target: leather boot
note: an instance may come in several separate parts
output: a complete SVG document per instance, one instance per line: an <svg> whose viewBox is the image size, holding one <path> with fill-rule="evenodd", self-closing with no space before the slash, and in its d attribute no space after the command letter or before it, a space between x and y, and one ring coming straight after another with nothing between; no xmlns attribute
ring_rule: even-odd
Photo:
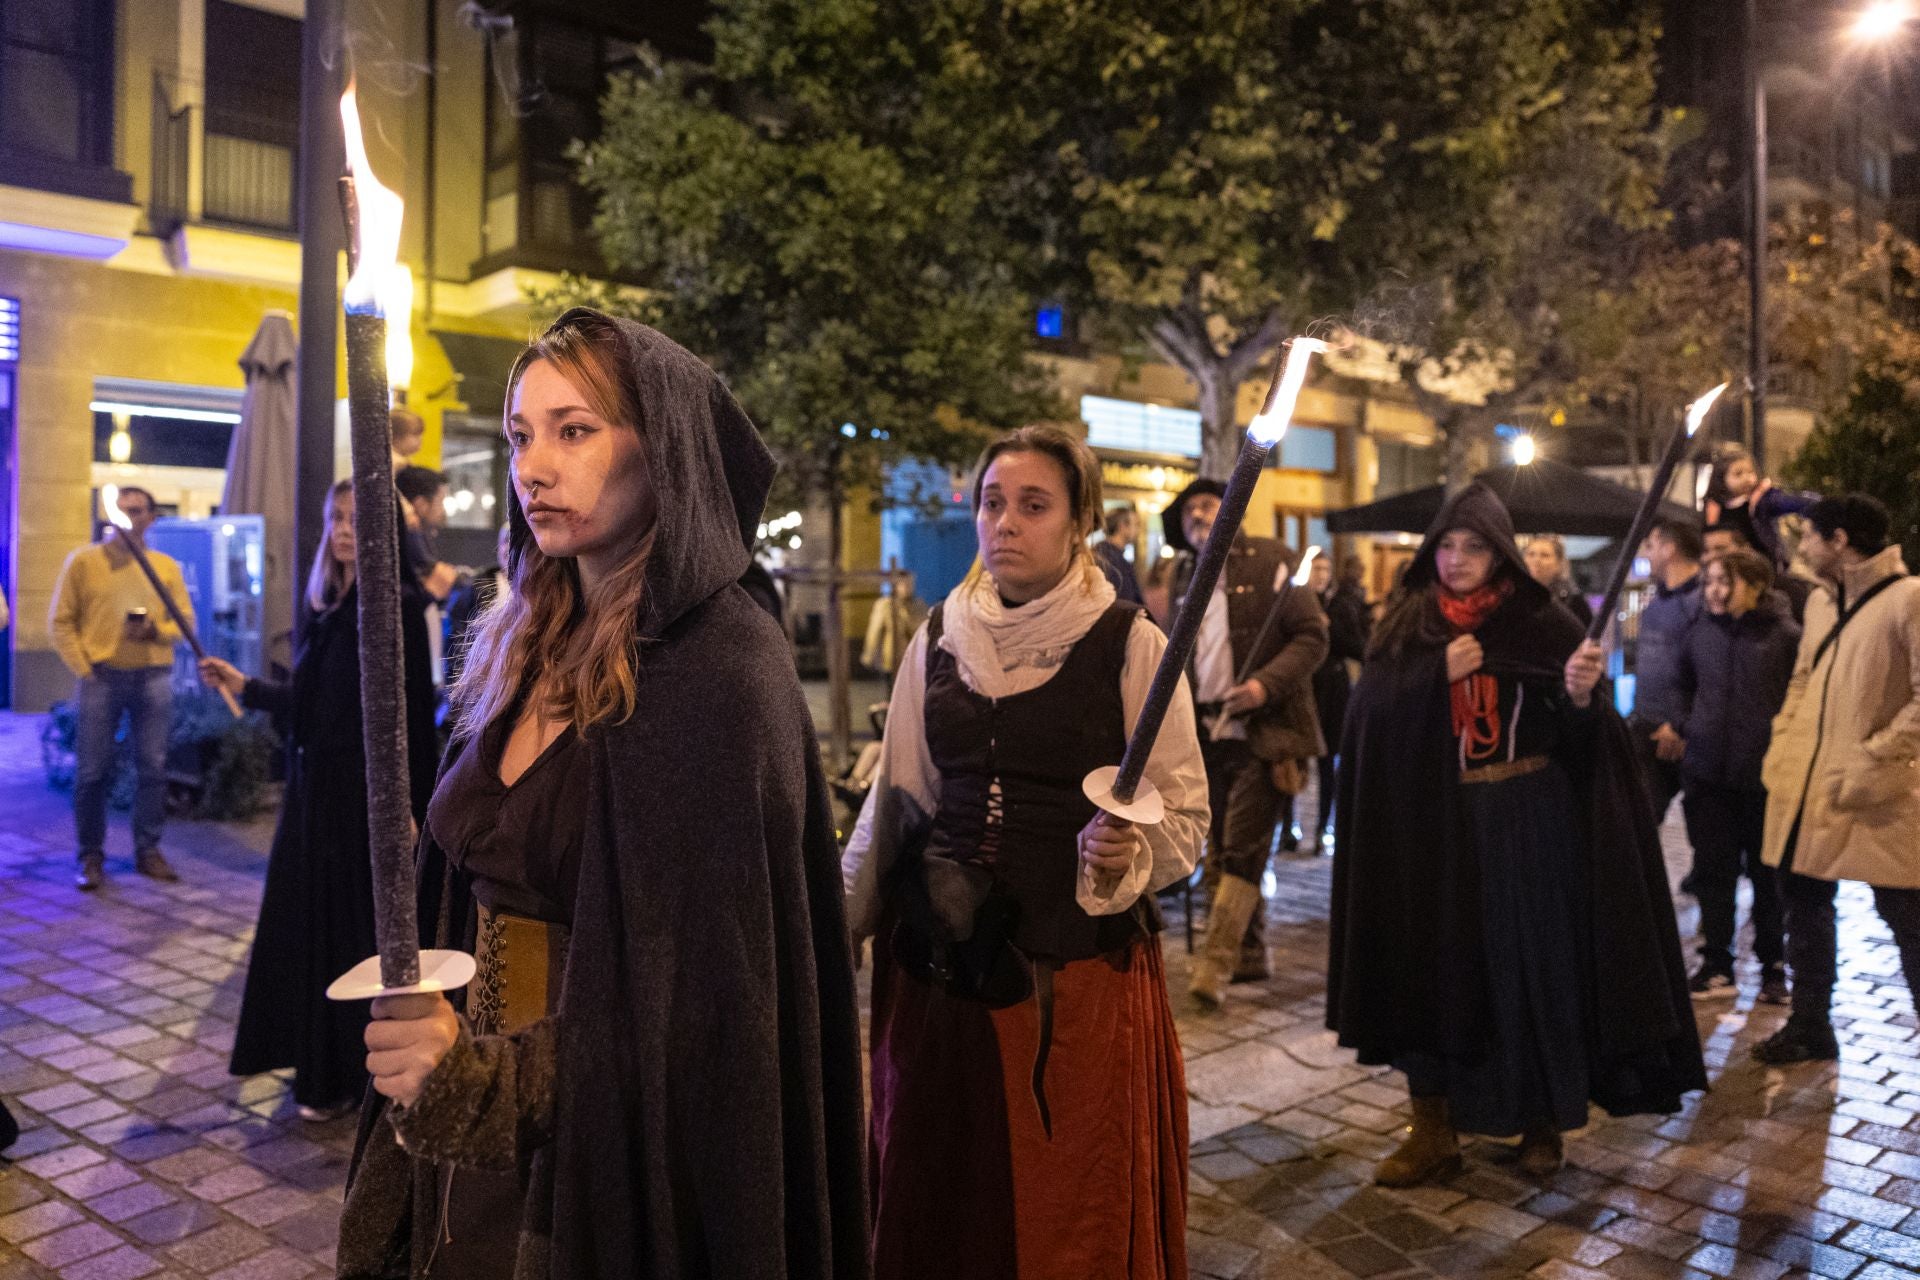
<svg viewBox="0 0 1920 1280"><path fill-rule="evenodd" d="M1255 884L1231 875L1223 875L1214 895L1205 942L1191 964L1189 992L1208 1007L1220 1004L1239 958L1242 938L1259 903L1259 889Z"/></svg>
<svg viewBox="0 0 1920 1280"><path fill-rule="evenodd" d="M1523 1135L1518 1152L1518 1165L1523 1172L1536 1179L1546 1179L1559 1172L1564 1163L1563 1143L1559 1132L1549 1127L1529 1131Z"/></svg>
<svg viewBox="0 0 1920 1280"><path fill-rule="evenodd" d="M1264 938L1265 914L1265 900L1257 900L1242 940L1232 976L1233 984L1254 981L1263 981L1270 977L1269 957Z"/></svg>
<svg viewBox="0 0 1920 1280"><path fill-rule="evenodd" d="M1374 1180L1378 1185L1395 1188L1412 1187L1436 1177L1454 1174L1462 1167L1457 1135L1449 1120L1447 1100L1443 1097L1412 1098L1413 1119L1409 1135L1400 1147L1377 1166Z"/></svg>

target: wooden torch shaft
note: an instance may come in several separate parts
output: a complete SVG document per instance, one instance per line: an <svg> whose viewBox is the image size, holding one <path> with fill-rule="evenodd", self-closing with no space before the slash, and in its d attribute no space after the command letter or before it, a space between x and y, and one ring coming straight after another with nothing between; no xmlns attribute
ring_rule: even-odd
<svg viewBox="0 0 1920 1280"><path fill-rule="evenodd" d="M1684 421L1676 430L1656 470L1651 484L1641 503L1611 572L1602 604L1589 626L1587 640L1598 643L1612 621L1632 565L1651 527L1680 460L1691 439Z"/></svg>

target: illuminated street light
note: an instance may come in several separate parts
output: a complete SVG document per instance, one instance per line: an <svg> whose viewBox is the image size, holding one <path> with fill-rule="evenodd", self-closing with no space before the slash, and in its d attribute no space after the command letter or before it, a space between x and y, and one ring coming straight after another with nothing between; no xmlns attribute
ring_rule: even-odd
<svg viewBox="0 0 1920 1280"><path fill-rule="evenodd" d="M1897 36L1904 26L1916 18L1913 4L1906 0L1876 0L1862 12L1853 25L1851 33L1854 39L1863 42L1878 42Z"/></svg>
<svg viewBox="0 0 1920 1280"><path fill-rule="evenodd" d="M1511 451L1512 460L1516 465L1523 466L1529 465L1536 459L1537 447L1534 438L1529 434L1521 434L1514 439Z"/></svg>

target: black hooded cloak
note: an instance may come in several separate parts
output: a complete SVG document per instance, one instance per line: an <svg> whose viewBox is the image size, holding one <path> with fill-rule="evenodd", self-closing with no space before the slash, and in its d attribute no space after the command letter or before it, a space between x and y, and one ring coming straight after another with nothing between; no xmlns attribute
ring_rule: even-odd
<svg viewBox="0 0 1920 1280"><path fill-rule="evenodd" d="M463 1038L428 1081L428 1090L468 1089L487 1110L463 1135L424 1133L374 1096L364 1115L338 1251L342 1277L416 1275L431 1246L435 1224L415 1220L432 1196L431 1161L447 1159L449 1140L493 1139L492 1168L520 1168L529 1188L514 1276L612 1280L854 1278L867 1275L863 1105L857 1005L834 831L815 733L782 631L738 584L775 467L756 430L718 377L696 357L649 327L619 320L658 509L641 626L637 710L628 720L587 730L589 808L558 1013L511 1037ZM435 946L471 939L475 909L466 883L429 839L421 849L421 924ZM516 497L510 496L511 563L517 564L532 535ZM576 308L558 324L593 315Z"/></svg>
<svg viewBox="0 0 1920 1280"><path fill-rule="evenodd" d="M1410 1054L1468 1060L1485 1054L1492 1032L1479 863L1460 783L1445 667L1446 635L1423 628L1401 647L1371 654L1349 703L1339 774L1327 1022L1365 1064L1382 1064ZM1658 834L1626 726L1601 689L1596 693L1584 731L1563 759L1574 786L1579 866L1584 867L1582 968L1591 1099L1613 1114L1677 1111L1682 1093L1707 1086ZM1436 547L1447 530L1470 529L1494 547L1514 591L1477 631L1487 674L1556 682L1583 629L1528 573L1516 549L1511 519L1496 495L1476 483L1453 497L1436 517L1402 587L1421 594L1437 581Z"/></svg>

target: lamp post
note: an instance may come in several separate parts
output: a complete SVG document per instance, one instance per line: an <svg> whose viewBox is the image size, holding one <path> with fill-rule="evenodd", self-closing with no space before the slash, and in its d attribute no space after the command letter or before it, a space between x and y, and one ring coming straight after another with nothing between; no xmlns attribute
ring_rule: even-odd
<svg viewBox="0 0 1920 1280"><path fill-rule="evenodd" d="M1767 98L1759 30L1758 0L1746 0L1747 65L1750 84L1750 176L1747 251L1749 307L1748 363L1748 442L1758 475L1767 475L1765 462L1768 364L1766 333L1766 278L1769 228Z"/></svg>
<svg viewBox="0 0 1920 1280"><path fill-rule="evenodd" d="M1747 260L1749 301L1748 378L1750 447L1758 474L1766 475L1766 435L1768 355L1766 339L1766 280L1769 223L1768 172L1768 105L1759 32L1759 0L1746 0L1746 49L1749 83L1750 201L1747 231ZM1851 39L1858 45L1881 44L1896 37L1920 17L1913 0L1873 0L1858 12L1848 31Z"/></svg>

